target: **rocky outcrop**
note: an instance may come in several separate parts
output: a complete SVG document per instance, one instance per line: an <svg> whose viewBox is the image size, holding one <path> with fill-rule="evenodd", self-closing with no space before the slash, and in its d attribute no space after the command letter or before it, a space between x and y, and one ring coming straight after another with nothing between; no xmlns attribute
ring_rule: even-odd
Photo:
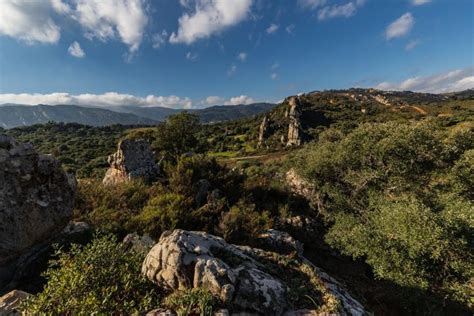
<svg viewBox="0 0 474 316"><path fill-rule="evenodd" d="M157 180L159 172L159 170L154 160L154 156L150 146L145 140L141 139L136 140L126 139L119 142L118 147L116 152L108 157L108 162L110 166L102 182L106 185L112 185L125 182L136 179L141 179L146 183L150 183Z"/></svg>
<svg viewBox="0 0 474 316"><path fill-rule="evenodd" d="M286 146L300 146L302 143L302 138L301 109L301 105L300 100L298 96L293 96L288 99L288 103L289 107L288 111L286 115L289 121L288 130L288 134Z"/></svg>
<svg viewBox="0 0 474 316"><path fill-rule="evenodd" d="M299 241L294 239L291 235L286 232L281 231L273 229L270 229L263 233L258 236L261 244L263 244L265 248L271 251L282 254L290 254L295 253L298 255L303 255L303 245Z"/></svg>
<svg viewBox="0 0 474 316"><path fill-rule="evenodd" d="M264 116L264 117L261 124L259 129L258 148L260 148L264 147L266 139L267 139L268 135L269 122L267 116Z"/></svg>
<svg viewBox="0 0 474 316"><path fill-rule="evenodd" d="M0 297L0 315L10 316L23 315L18 309L23 301L28 298L31 294L18 290L14 290Z"/></svg>
<svg viewBox="0 0 474 316"><path fill-rule="evenodd" d="M293 193L305 197L309 198L314 191L314 188L311 183L310 183L306 180L297 174L296 170L292 168L286 174L286 181Z"/></svg>
<svg viewBox="0 0 474 316"><path fill-rule="evenodd" d="M0 136L0 266L17 257L26 250L34 245L44 241L58 233L64 228L71 218L75 191L75 179L64 172L56 159L49 155L38 155L30 143L17 143L13 138L6 136Z"/></svg>
<svg viewBox="0 0 474 316"><path fill-rule="evenodd" d="M213 236L203 232L192 232L180 230L175 230L171 232L167 232L162 235L159 242L151 249L143 263L142 272L149 279L161 287L171 291L180 289L201 287L206 288L214 295L227 305L234 306L239 309L270 315L281 315L287 307L287 290L284 284L277 278L265 272L259 263L236 246L228 244L221 238Z"/></svg>
<svg viewBox="0 0 474 316"><path fill-rule="evenodd" d="M193 232L180 230L164 233L157 244L150 251L142 264L142 273L161 288L171 292L191 288L206 288L227 307L232 309L232 316L239 312L261 315L321 315L321 311L326 311L325 302L321 302L320 310L297 310L302 307L295 304L295 293L302 290L301 286L317 288L330 302L337 302L337 315L363 315L367 314L363 306L349 294L343 285L312 264L302 256L302 246L286 233L272 230L260 237L269 239L271 246L285 245L289 250L293 249L290 261L288 255L281 255L255 248L228 244L221 238L202 232ZM282 266L275 266L276 262L293 262ZM303 284L317 278L317 283ZM298 289L292 288L290 284L296 284Z"/></svg>

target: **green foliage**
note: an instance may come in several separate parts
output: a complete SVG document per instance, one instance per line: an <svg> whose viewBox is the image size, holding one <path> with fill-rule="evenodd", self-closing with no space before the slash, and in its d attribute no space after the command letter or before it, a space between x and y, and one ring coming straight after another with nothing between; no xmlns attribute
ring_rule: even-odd
<svg viewBox="0 0 474 316"><path fill-rule="evenodd" d="M227 241L239 244L252 242L251 238L254 238L267 229L271 228L272 224L272 220L268 212L264 212L260 213L254 210L252 206L241 203L239 205L233 206L228 212L224 213L219 224L219 230L222 235Z"/></svg>
<svg viewBox="0 0 474 316"><path fill-rule="evenodd" d="M178 316L198 315L203 316L212 316L214 307L216 303L216 301L212 295L207 289L196 288L182 291L178 291L173 293L164 299L164 305L171 309L175 310Z"/></svg>
<svg viewBox="0 0 474 316"><path fill-rule="evenodd" d="M472 190L473 167L472 140L472 129L468 124L461 129L446 130L433 122L426 121L418 123L402 123L364 124L343 138L322 137L318 143L308 148L297 161L299 173L313 184L317 193L312 199L315 206L330 226L326 239L329 244L356 258L364 258L372 267L378 277L390 280L400 285L436 292L468 306L474 303L469 299L473 293L471 281L474 274L474 262L472 234L474 228Z"/></svg>
<svg viewBox="0 0 474 316"><path fill-rule="evenodd" d="M83 247L74 244L68 252L59 249L56 253L57 259L51 262L49 267L45 274L48 282L43 291L26 302L23 309L29 314L68 315L113 314L125 314L129 315L135 312L143 312L159 305L159 297L155 290L155 286L141 275L141 265L145 254L137 252L133 249L128 249L111 236L102 236L95 239L89 244Z"/></svg>
<svg viewBox="0 0 474 316"><path fill-rule="evenodd" d="M184 111L178 114L170 116L165 122L157 126L155 139L157 140L153 143L153 147L157 152L166 153L176 158L185 153L190 152L203 152L202 144L199 141L196 136L200 128L199 117L196 115Z"/></svg>
<svg viewBox="0 0 474 316"><path fill-rule="evenodd" d="M78 178L102 178L108 165L107 160L107 156L115 150L118 141L126 129L125 126L117 125L102 127L94 127L71 123L66 124L62 123L49 123L42 125L36 125L11 129L6 131L8 135L15 137L19 142L31 142L38 152L46 154L53 154L63 165L67 171L75 173Z"/></svg>
<svg viewBox="0 0 474 316"><path fill-rule="evenodd" d="M166 230L178 228L185 228L187 222L191 220L189 212L191 205L184 195L173 193L164 193L150 199L142 212L133 219L135 223L143 232L148 234L153 237L158 237Z"/></svg>

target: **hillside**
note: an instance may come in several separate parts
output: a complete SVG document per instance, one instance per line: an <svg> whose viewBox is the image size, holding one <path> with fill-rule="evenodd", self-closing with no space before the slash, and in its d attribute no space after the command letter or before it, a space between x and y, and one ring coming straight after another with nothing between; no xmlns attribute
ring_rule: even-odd
<svg viewBox="0 0 474 316"><path fill-rule="evenodd" d="M119 113L104 109L83 107L72 105L59 105L55 106L45 105L30 106L24 105L11 105L7 104L0 106L0 126L4 128L10 128L20 126L26 126L36 124L43 124L51 121L69 123L76 123L93 126L103 126L116 124L129 125L152 125L157 123L154 120L127 113Z"/></svg>
<svg viewBox="0 0 474 316"><path fill-rule="evenodd" d="M105 109L97 107L87 107L72 105L41 105L33 106L13 104L0 105L0 127L9 128L39 124L50 122L76 123L93 126L105 126L117 124L126 125L154 125L164 120L169 116L178 113L182 110L159 107L119 106ZM215 106L203 109L189 111L198 115L202 123L213 123L239 119L256 115L269 111L275 106L275 104L265 103L256 103L258 104L227 106Z"/></svg>

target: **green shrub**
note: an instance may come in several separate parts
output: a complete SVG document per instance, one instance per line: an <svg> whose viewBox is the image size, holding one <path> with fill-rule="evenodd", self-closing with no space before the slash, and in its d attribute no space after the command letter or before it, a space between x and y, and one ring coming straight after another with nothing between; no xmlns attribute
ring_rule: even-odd
<svg viewBox="0 0 474 316"><path fill-rule="evenodd" d="M142 212L133 219L137 228L153 237L159 237L164 230L169 230L177 228L186 228L186 222L193 220L190 218L190 202L183 195L172 193L164 193L150 199Z"/></svg>
<svg viewBox="0 0 474 316"><path fill-rule="evenodd" d="M175 310L179 316L195 315L206 316L213 316L213 309L216 302L212 295L207 289L196 288L182 291L178 291L173 293L164 299L164 305L169 308Z"/></svg>
<svg viewBox="0 0 474 316"><path fill-rule="evenodd" d="M474 225L474 210L472 195L473 177L472 130L468 125L459 130L447 130L429 120L417 123L409 122L400 123L364 124L340 139L336 137L329 140L325 137L302 153L296 162L298 173L314 185L316 194L311 198L314 205L330 226L326 239L330 245L355 258L363 258L371 265L376 276L392 281L402 286L435 292L443 297L472 307L474 302L469 299L473 293L474 262L472 233Z"/></svg>
<svg viewBox="0 0 474 316"><path fill-rule="evenodd" d="M141 265L145 254L137 252L133 249L128 249L111 236L96 237L90 244L83 247L74 244L68 252L59 249L56 253L57 259L50 262L50 266L44 274L48 282L42 292L34 296L25 303L24 310L29 314L68 315L115 314L125 314L129 315L135 312L143 312L159 305L159 296L155 290L155 286L141 275Z"/></svg>
<svg viewBox="0 0 474 316"><path fill-rule="evenodd" d="M234 206L227 212L223 215L219 225L219 231L226 241L233 243L240 244L252 243L259 234L272 227L273 222L268 212L264 212L260 213L254 210L252 206L246 205L239 203L239 205Z"/></svg>

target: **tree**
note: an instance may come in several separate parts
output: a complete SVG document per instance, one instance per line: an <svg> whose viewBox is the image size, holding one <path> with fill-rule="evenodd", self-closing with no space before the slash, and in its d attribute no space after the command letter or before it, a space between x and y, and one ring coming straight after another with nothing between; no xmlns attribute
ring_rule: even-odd
<svg viewBox="0 0 474 316"><path fill-rule="evenodd" d="M180 113L169 117L166 122L158 125L156 135L156 140L153 144L154 149L160 152L168 153L175 159L181 155L188 152L203 152L203 144L200 143L196 135L200 129L199 117L186 111Z"/></svg>

